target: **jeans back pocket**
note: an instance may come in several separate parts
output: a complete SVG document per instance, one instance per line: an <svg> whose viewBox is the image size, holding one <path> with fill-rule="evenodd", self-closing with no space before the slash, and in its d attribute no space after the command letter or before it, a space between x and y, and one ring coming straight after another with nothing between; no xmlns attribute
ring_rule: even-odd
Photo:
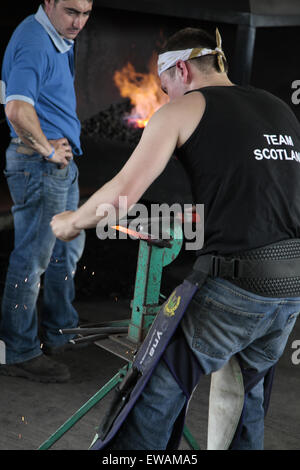
<svg viewBox="0 0 300 470"><path fill-rule="evenodd" d="M264 320L264 314L259 312L251 312L223 304L207 296L200 304L196 317L193 345L194 349L213 357L223 359L228 358L233 354L247 346L251 340L254 332L257 328L261 320Z"/></svg>

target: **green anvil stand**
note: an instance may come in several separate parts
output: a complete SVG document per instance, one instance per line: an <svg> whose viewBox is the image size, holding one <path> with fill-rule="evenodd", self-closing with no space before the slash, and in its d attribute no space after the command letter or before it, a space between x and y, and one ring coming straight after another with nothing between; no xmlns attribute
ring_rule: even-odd
<svg viewBox="0 0 300 470"><path fill-rule="evenodd" d="M62 334L78 334L79 338L71 341L75 343L92 341L98 346L126 360L127 364L123 367L97 392L41 445L38 450L47 450L57 441L94 406L122 381L128 371L131 367L134 355L140 345L143 341L152 322L161 307L160 300L161 296L160 289L163 268L175 260L181 250L183 239L181 223L174 220L172 226L168 228L162 239L153 238L148 234L136 232L136 238L140 240L136 276L134 294L131 306L131 316L129 320L100 323L70 330L62 330ZM197 443L185 425L183 434L190 448L194 450L200 449ZM93 442L98 438L96 434Z"/></svg>

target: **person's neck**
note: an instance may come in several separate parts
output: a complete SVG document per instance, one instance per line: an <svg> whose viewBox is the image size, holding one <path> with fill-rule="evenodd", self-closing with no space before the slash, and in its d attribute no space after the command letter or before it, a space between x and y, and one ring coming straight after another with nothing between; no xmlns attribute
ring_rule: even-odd
<svg viewBox="0 0 300 470"><path fill-rule="evenodd" d="M57 30L52 22L48 12L46 10L44 5L42 5L42 7L49 20L53 27L56 31L59 36L63 39L68 39L66 38Z"/></svg>
<svg viewBox="0 0 300 470"><path fill-rule="evenodd" d="M211 74L207 75L201 74L201 76L197 77L190 83L189 88L189 90L202 88L210 86L234 86L234 85L229 79L226 73L215 73L215 74Z"/></svg>

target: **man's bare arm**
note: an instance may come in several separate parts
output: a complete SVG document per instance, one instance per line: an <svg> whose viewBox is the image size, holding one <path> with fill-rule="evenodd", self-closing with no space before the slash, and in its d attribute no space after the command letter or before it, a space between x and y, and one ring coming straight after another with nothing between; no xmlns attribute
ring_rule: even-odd
<svg viewBox="0 0 300 470"><path fill-rule="evenodd" d="M39 119L33 106L27 102L16 100L8 102L5 108L6 115L16 132L23 142L31 147L43 156L47 156L51 153L52 149L51 145L41 129Z"/></svg>
<svg viewBox="0 0 300 470"><path fill-rule="evenodd" d="M125 214L124 208L119 207L119 196L126 196L128 209L139 200L143 194L164 169L173 153L177 144L178 136L178 120L172 106L168 104L155 113L144 130L142 137L138 145L127 162L121 170L116 176L90 197L88 201L75 212L73 213L72 218L74 229L81 229L95 227L102 218L97 215L97 210L101 204L110 204L114 205L121 216Z"/></svg>
<svg viewBox="0 0 300 470"><path fill-rule="evenodd" d="M7 117L17 134L24 143L34 149L38 153L45 157L49 156L54 148L55 154L51 160L55 163L59 163L65 166L69 163L69 159L72 158L72 151L67 139L61 139L48 141L41 128L39 119L34 107L29 103L19 100L13 100L8 102L5 108L5 112Z"/></svg>
<svg viewBox="0 0 300 470"><path fill-rule="evenodd" d="M195 129L204 112L205 103L199 92L194 97L191 93L162 107L153 115L143 133L141 140L129 159L118 174L90 197L87 202L74 212L65 212L54 216L51 223L52 229L55 235L66 242L77 236L82 229L95 227L106 215L100 215L99 208L103 205L114 205L119 216L125 215L127 209L137 202L152 183L162 172L166 166L176 147L182 145ZM119 206L120 196L127 196L127 204L125 208Z"/></svg>

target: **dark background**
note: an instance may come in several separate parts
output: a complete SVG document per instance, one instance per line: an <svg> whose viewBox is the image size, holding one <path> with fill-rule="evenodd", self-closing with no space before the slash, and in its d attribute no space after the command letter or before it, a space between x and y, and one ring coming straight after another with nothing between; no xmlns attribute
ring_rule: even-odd
<svg viewBox="0 0 300 470"><path fill-rule="evenodd" d="M114 72L131 61L137 72L148 72L148 64L153 54L166 38L179 29L188 26L202 27L214 34L216 25L221 32L224 50L229 63L229 75L231 79L235 55L238 23L246 20L249 12L267 14L280 24L281 14L294 13L300 9L295 0L282 3L276 0L256 1L201 1L189 0L185 2L172 0L154 1L94 0L93 12L86 26L76 41L76 86L78 105L78 115L82 122L124 101L113 81ZM292 82L300 78L298 49L300 26L257 27L250 84L268 90L284 100L300 119L300 107L292 103ZM110 241L101 244L101 250L95 232L89 230L86 248L78 270L79 294L96 292L98 296L109 291L112 296L123 294L133 282L135 266L130 261L132 256L135 264L137 244L128 240L112 246ZM76 160L80 171L80 186L82 198L87 197L116 173L130 155L133 148L130 144L113 139L96 140L84 137L82 139L84 154ZM172 161L162 176L151 187L144 196L148 201L171 202L191 202L188 184L176 162ZM0 64L10 37L15 27L28 15L37 12L40 1L19 2L17 8L13 2L5 4L0 19L1 40L0 45ZM0 213L9 211L11 203L3 173L5 162L5 150L10 138L4 114L4 107L0 105ZM0 280L3 285L8 257L14 238L6 231L1 234L2 267ZM208 21L212 12L219 15L220 21ZM127 259L126 264L122 262L125 250ZM116 261L111 265L112 251ZM110 265L109 273L103 267ZM111 284L117 282L117 286L112 289ZM119 281L122 276L126 281ZM90 270L83 269L87 265Z"/></svg>
<svg viewBox="0 0 300 470"><path fill-rule="evenodd" d="M256 14L273 14L276 22L279 14L299 13L299 0L211 0L207 2L202 0L94 0L94 10L86 28L77 39L77 64L76 83L79 116L82 121L123 101L112 79L115 71L130 61L138 72L147 72L147 65L156 47L170 34L184 26L199 26L213 32L218 25L222 36L224 49L230 65L234 58L238 25L227 18L236 19L237 4L241 20L246 19L250 8ZM19 450L35 449L112 377L123 363L121 359L94 345L82 350L67 352L60 360L70 367L72 378L67 384L39 384L16 377L1 377L1 390L0 411L1 416L0 449ZM122 319L129 317L129 303L132 298L138 243L132 240L99 242L93 229L87 232L86 247L76 273L76 307L82 323ZM299 26L287 27L261 27L257 29L253 65L250 83L273 93L284 100L300 119L300 107L291 102L293 80L300 80L299 59ZM270 410L266 423L265 449L299 450L299 365L292 365L291 358L293 341L299 338L300 330L297 324L278 367ZM131 146L113 139L94 142L85 138L83 142L85 153L79 160L81 193L85 197L110 177L130 154ZM110 394L56 444L54 449L87 449L106 411L110 398ZM36 1L3 2L0 19L0 64L7 43L14 29L24 17L35 12L40 4ZM204 377L189 406L187 425L204 450L207 425L207 405L209 390L209 377ZM150 199L155 196L161 200L188 198L188 190L178 169L173 165L148 193ZM3 106L0 106L0 222L4 221L10 204L6 183L2 174L5 162L5 149L9 141L8 128L4 119ZM183 250L174 262L165 268L161 292L168 296L173 285L183 278L192 263L189 254ZM13 244L13 229L0 230L0 286L2 291L10 251ZM220 13L220 21L212 21L209 15L209 8ZM142 7L147 7L151 14L141 12ZM195 13L201 20L192 18ZM172 16L165 15L171 10ZM233 75L231 66L229 76Z"/></svg>
<svg viewBox="0 0 300 470"><path fill-rule="evenodd" d="M115 103L122 101L118 90L113 81L113 73L130 61L138 72L148 72L147 65L153 53L166 37L184 26L197 26L205 28L214 34L215 26L219 27L223 41L223 46L230 65L233 60L237 30L237 25L223 22L213 22L196 19L146 13L134 11L118 10L115 6L118 2L95 1L92 15L86 27L77 39L77 53L76 84L79 119L84 120ZM257 28L251 84L274 93L288 103L296 114L300 118L300 106L293 105L291 101L292 91L291 85L294 80L300 79L298 46L299 42L300 25L290 27L267 27ZM1 38L0 45L0 64L6 46L14 29L24 17L30 14L35 13L40 3L39 1L19 2L17 9L13 2L7 3L1 14L0 23ZM208 3L204 1L186 2L186 11L192 16L193 6L196 2L200 9L215 3L215 10L221 9L229 14L233 9L247 10L248 1L228 1ZM0 145L2 170L4 162L4 152L9 139L8 129L4 119L3 105L0 107L0 128L1 134ZM269 1L253 2L253 11L263 11L263 5L267 5L267 12L272 13L283 10L279 6L287 2ZM158 5L156 10L164 12L163 5L171 2L141 1L141 10L143 4ZM93 166L101 156L88 154L89 165ZM176 5L183 2L172 1L176 14ZM290 1L292 13L295 1ZM101 6L106 4L114 6L112 8ZM137 2L127 2L128 6ZM1 186L6 183L1 181ZM127 4L123 1L118 3Z"/></svg>

